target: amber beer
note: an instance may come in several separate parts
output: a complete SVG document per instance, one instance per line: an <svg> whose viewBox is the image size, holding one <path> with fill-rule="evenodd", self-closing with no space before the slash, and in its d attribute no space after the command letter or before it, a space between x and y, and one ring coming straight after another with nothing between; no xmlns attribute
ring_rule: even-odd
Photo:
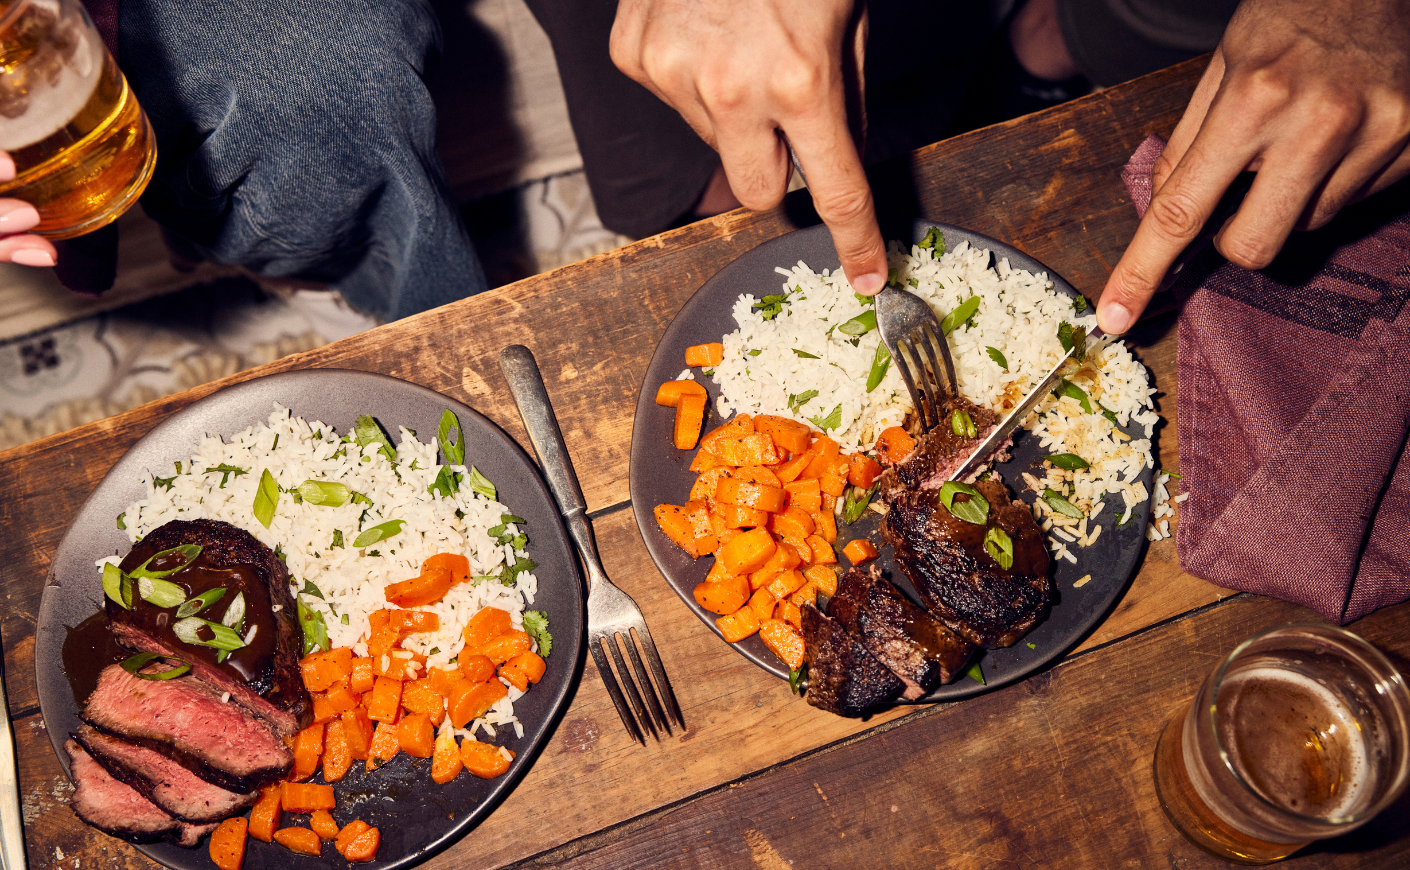
<svg viewBox="0 0 1410 870"><path fill-rule="evenodd" d="M1153 773L1160 804L1174 825L1195 845L1228 861L1261 865L1284 858L1313 841L1347 832L1371 818L1403 791L1410 771L1406 740L1410 730L1410 694L1399 674L1377 650L1349 633L1331 626L1290 626L1247 640L1212 675L1191 704L1168 723L1157 744Z"/></svg>
<svg viewBox="0 0 1410 870"><path fill-rule="evenodd" d="M0 149L10 153L18 172L14 181L0 185L0 197L19 197L35 206L42 220L32 231L56 240L88 233L113 221L137 200L150 179L156 160L155 140L149 121L78 0L0 0Z"/></svg>

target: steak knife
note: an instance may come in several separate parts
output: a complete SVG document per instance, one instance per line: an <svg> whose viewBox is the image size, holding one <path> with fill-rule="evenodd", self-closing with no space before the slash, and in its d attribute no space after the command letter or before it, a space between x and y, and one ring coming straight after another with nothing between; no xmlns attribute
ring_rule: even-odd
<svg viewBox="0 0 1410 870"><path fill-rule="evenodd" d="M1074 345L1041 382L1029 392L1008 417L1002 420L948 479L952 481L962 481L986 461L988 457L1018 426L1056 385L1064 368L1083 348ZM1247 171L1240 174L1231 184L1195 238L1176 258L1159 285L1157 292L1170 290L1186 267L1197 257L1212 247L1216 235L1237 211L1253 183L1257 173ZM1087 337L1085 347L1087 351L1092 351L1105 336L1099 327L1094 327Z"/></svg>

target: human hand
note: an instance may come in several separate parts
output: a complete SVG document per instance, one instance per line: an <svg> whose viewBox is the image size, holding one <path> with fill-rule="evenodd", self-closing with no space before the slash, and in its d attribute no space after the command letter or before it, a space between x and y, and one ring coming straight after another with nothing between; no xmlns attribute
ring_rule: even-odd
<svg viewBox="0 0 1410 870"><path fill-rule="evenodd" d="M1410 1L1394 0L1244 0L1156 166L1152 204L1107 283L1097 309L1102 330L1117 335L1133 325L1174 259L1197 234L1232 181L1245 169L1259 172L1240 210L1216 235L1216 246L1229 261L1249 269L1260 269L1272 262L1293 229L1314 229L1327 223L1343 207L1379 191L1410 174Z"/></svg>
<svg viewBox="0 0 1410 870"><path fill-rule="evenodd" d="M871 296L882 288L887 272L885 245L876 218L872 196L849 122L848 105L853 104L854 120L861 121L861 75L866 26L865 5L846 0L620 0L611 38L611 56L617 67L676 109L702 138L718 151L732 190L741 203L754 210L770 209L784 197L791 171L790 144L805 175L816 210L831 231L845 273L856 292Z"/></svg>
<svg viewBox="0 0 1410 870"><path fill-rule="evenodd" d="M0 198L0 261L38 267L53 267L56 261L56 250L51 242L39 236L23 232L40 223L40 216L33 206L19 199ZM0 182L8 182L16 177L16 169L13 161L7 153L0 151Z"/></svg>

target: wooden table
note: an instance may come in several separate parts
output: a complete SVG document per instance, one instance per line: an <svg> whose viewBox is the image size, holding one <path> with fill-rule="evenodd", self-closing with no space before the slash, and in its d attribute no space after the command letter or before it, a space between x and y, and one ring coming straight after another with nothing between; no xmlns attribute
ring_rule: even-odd
<svg viewBox="0 0 1410 870"><path fill-rule="evenodd" d="M718 269L761 242L797 227L788 214L808 210L796 197L774 212L724 215L0 454L0 554L6 684L16 730L30 862L34 867L152 866L136 850L80 824L66 806L70 788L45 735L34 684L34 633L44 574L73 513L124 451L157 421L223 385L281 370L330 366L388 373L466 401L528 444L496 361L502 346L524 342L536 353L580 472L608 572L643 607L690 725L684 734L639 748L628 740L590 660L556 732L524 780L492 816L426 867L570 866L587 868L755 866L764 870L811 867L1225 866L1184 842L1156 804L1149 772L1157 730L1234 643L1261 628L1316 615L1286 603L1222 590L1179 570L1173 539L1151 545L1112 614L1060 664L1021 683L964 702L894 710L860 722L825 714L793 698L785 685L738 656L696 620L660 577L638 534L628 493L626 471L635 399L652 351L679 306ZM1147 133L1170 133L1203 67L1197 60L1028 118L947 140L874 172L883 214L922 215L1011 241L1095 297L1136 225L1118 172ZM1288 866L1410 866L1409 799L1366 828L1290 861ZM1162 468L1177 467L1174 317L1168 305L1157 305L1128 340L1155 377L1164 424L1156 434ZM1410 605L1377 612L1352 627L1406 663L1410 660Z"/></svg>

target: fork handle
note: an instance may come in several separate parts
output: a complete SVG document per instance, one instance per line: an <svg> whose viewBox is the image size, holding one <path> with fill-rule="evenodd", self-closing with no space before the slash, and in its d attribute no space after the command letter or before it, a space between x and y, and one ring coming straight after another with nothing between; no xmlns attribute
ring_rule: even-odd
<svg viewBox="0 0 1410 870"><path fill-rule="evenodd" d="M589 593L606 580L586 513L586 503L536 361L528 348L521 345L512 345L503 349L500 355L500 365L505 376L550 490L554 497L569 533L587 568Z"/></svg>

